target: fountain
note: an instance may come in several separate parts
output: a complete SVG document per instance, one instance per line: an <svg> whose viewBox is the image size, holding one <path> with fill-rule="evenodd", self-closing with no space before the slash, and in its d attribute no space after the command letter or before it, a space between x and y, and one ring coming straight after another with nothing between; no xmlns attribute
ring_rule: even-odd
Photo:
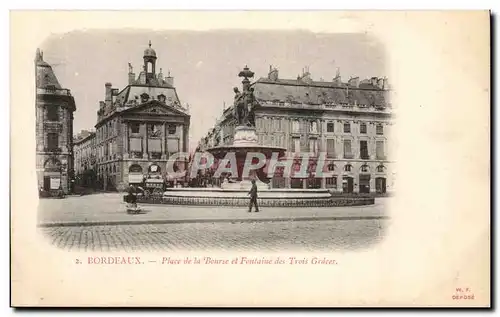
<svg viewBox="0 0 500 317"><path fill-rule="evenodd" d="M234 161L237 172L234 183L223 183L220 188L168 188L163 196L163 203L183 205L206 205L247 206L249 202L248 192L251 187L251 180L256 180L258 191L258 202L260 206L275 206L290 207L311 206L322 207L363 205L375 203L373 198L344 197L333 197L327 189L294 189L286 188L278 189L270 188L269 181L265 170L271 158L279 160L285 156L286 149L281 147L269 146L259 144L255 126L255 110L259 105L253 94L253 90L250 86L250 80L255 74L246 66L238 75L243 78L243 92L239 92L238 88L234 88L235 95L233 109L237 124L232 145L218 146L205 150L213 156L217 163L228 164L225 160L228 154L234 155ZM258 153L265 158L267 164L257 169L248 171L244 173L248 153ZM258 164L258 160L252 160L252 164Z"/></svg>

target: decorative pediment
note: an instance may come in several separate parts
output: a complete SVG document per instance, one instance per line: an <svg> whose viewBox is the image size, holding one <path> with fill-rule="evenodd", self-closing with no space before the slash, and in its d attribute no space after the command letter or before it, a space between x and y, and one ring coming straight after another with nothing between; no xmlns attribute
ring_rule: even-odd
<svg viewBox="0 0 500 317"><path fill-rule="evenodd" d="M154 115L156 114L161 115L182 116L186 116L186 114L178 110L173 107L155 100L143 105L128 109L124 113L143 115Z"/></svg>

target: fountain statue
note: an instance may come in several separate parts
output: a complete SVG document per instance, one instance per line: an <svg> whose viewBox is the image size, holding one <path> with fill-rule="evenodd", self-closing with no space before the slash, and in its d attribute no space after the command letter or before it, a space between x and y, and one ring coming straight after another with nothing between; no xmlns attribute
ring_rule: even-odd
<svg viewBox="0 0 500 317"><path fill-rule="evenodd" d="M278 158L284 156L286 149L279 147L259 145L255 125L255 111L259 105L254 95L254 90L250 85L250 79L255 75L246 65L243 70L239 73L239 77L243 77L242 86L242 92L236 87L232 88L235 93L233 108L233 113L236 123L233 145L217 146L206 150L219 162L226 157L227 153L234 153L236 156L236 161L238 173L237 178L238 183L224 183L225 186L245 188L250 187L250 180L255 179L260 189L269 189L269 180L265 172L265 166L257 170L250 171L248 178L242 175L245 161L248 153L261 153L265 155L268 162L273 153L278 153Z"/></svg>

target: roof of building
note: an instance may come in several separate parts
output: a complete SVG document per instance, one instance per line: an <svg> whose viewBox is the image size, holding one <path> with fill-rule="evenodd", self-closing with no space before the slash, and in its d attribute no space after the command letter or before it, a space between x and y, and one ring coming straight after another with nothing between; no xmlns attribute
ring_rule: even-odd
<svg viewBox="0 0 500 317"><path fill-rule="evenodd" d="M57 89L62 89L62 88L55 75L52 68L48 63L43 60L43 53L38 49L37 49L35 61L36 65L36 88L42 88L53 87Z"/></svg>
<svg viewBox="0 0 500 317"><path fill-rule="evenodd" d="M94 131L82 130L78 135L74 136L73 144L76 145L88 140L96 136L95 132Z"/></svg>
<svg viewBox="0 0 500 317"><path fill-rule="evenodd" d="M386 90L381 89L369 83L365 83L361 84L357 87L350 86L349 84L343 83L338 84L333 82L315 81L305 82L299 79L294 80L286 79L279 79L273 80L266 78L260 78L253 84L255 98L260 101L272 101L296 103L318 104L331 103L341 104L346 103L351 104L370 105L381 106L387 104Z"/></svg>
<svg viewBox="0 0 500 317"><path fill-rule="evenodd" d="M151 48L151 41L149 41L149 47L145 49L144 53L144 57L152 57L156 58L156 54L155 50Z"/></svg>

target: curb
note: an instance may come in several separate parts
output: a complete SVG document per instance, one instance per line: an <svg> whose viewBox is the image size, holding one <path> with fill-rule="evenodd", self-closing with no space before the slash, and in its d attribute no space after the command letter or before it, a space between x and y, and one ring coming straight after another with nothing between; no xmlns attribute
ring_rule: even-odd
<svg viewBox="0 0 500 317"><path fill-rule="evenodd" d="M133 225L156 224L172 224L195 223L241 223L264 222L302 221L331 221L354 220L365 220L388 219L390 218L387 216L338 216L334 217L299 217L295 218L291 217L281 218L253 218L231 219L184 219L162 220L143 220L135 221L131 220L117 221L106 221L84 222L79 222L41 223L36 226L40 228L61 227L101 226L110 225Z"/></svg>

